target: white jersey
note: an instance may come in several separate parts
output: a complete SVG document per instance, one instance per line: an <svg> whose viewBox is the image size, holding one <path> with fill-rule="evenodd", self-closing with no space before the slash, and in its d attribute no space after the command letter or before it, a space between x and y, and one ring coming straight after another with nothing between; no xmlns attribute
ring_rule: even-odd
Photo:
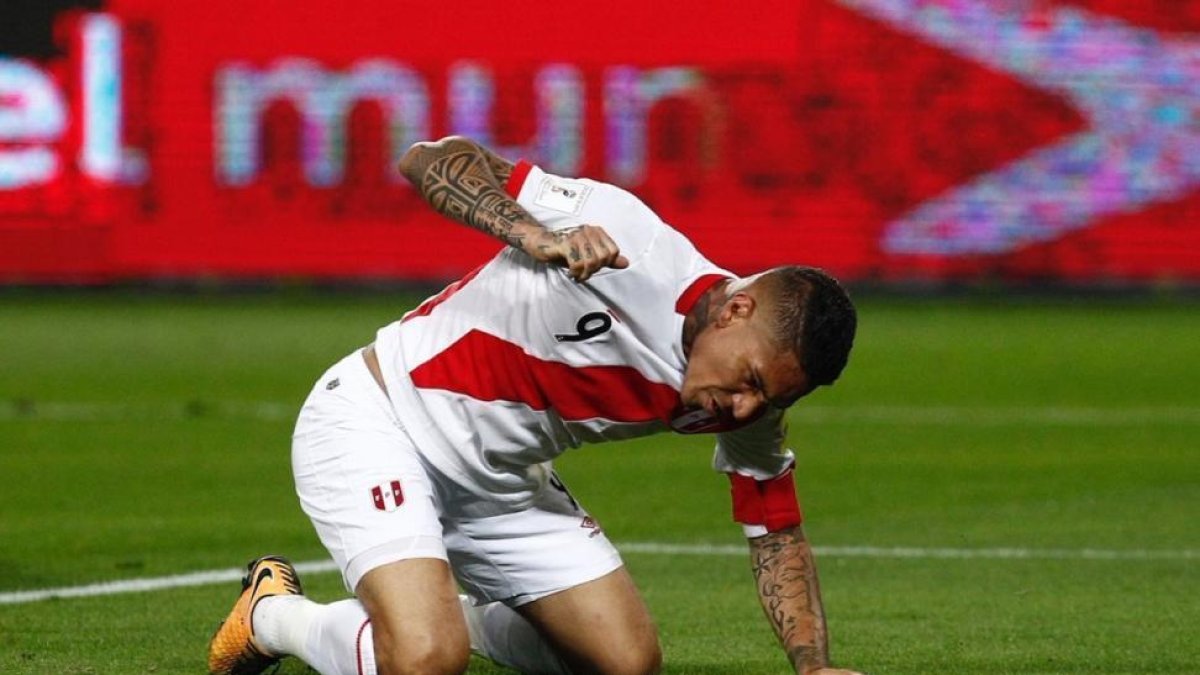
<svg viewBox="0 0 1200 675"><path fill-rule="evenodd" d="M496 501L512 505L525 504L549 477L547 461L582 443L629 438L664 431L716 431L706 412L682 410L679 395L686 364L681 341L684 316L707 288L733 275L713 264L637 198L618 187L590 180L558 178L522 161L515 169L507 190L535 219L552 231L588 223L604 227L629 261L628 269L600 269L586 283L573 282L565 269L537 261L510 247L378 333L375 347L396 415L424 457L448 477ZM714 465L717 470L763 480L779 475L791 467L792 455L783 446L782 413L772 411L746 428L720 433Z"/></svg>

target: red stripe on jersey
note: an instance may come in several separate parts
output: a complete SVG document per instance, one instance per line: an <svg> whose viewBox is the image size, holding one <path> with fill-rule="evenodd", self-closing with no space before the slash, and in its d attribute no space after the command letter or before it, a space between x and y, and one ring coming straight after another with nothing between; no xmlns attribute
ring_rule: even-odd
<svg viewBox="0 0 1200 675"><path fill-rule="evenodd" d="M675 305L675 312L682 315L687 315L703 295L707 291L718 282L730 278L725 275L717 274L707 274L696 279L679 297Z"/></svg>
<svg viewBox="0 0 1200 675"><path fill-rule="evenodd" d="M428 315L438 306L447 300L459 291L477 275L486 265L486 263L468 273L460 279L450 284L437 294L427 299L416 308L403 316L400 323L402 323L414 318Z"/></svg>
<svg viewBox="0 0 1200 675"><path fill-rule="evenodd" d="M506 183L505 188L506 192L514 199L518 197L526 179L533 166L532 164L524 160L519 160L515 166Z"/></svg>
<svg viewBox="0 0 1200 675"><path fill-rule="evenodd" d="M763 525L770 533L800 524L803 518L795 491L793 469L790 468L782 474L772 479L761 481L737 474L730 474L734 521L746 525Z"/></svg>
<svg viewBox="0 0 1200 675"><path fill-rule="evenodd" d="M567 364L539 359L525 352L520 346L484 332L473 330L443 351L410 372L413 384L419 388L447 390L482 401L508 401L522 403L537 411L553 410L565 421L600 419L630 423L667 421L679 403L678 391L668 385L651 381L634 368L627 366L595 365L574 367Z"/></svg>

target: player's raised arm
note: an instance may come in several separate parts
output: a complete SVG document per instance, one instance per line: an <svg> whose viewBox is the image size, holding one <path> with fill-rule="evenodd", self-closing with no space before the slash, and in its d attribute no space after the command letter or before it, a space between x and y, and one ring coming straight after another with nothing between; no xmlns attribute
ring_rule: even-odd
<svg viewBox="0 0 1200 675"><path fill-rule="evenodd" d="M548 230L513 199L504 189L515 166L477 143L464 137L450 136L437 141L414 144L401 159L399 169L438 213L488 234L513 247L522 250L537 260L567 267L576 281L584 281L602 267L624 268L628 265L616 244L601 227L590 225L555 231Z"/></svg>

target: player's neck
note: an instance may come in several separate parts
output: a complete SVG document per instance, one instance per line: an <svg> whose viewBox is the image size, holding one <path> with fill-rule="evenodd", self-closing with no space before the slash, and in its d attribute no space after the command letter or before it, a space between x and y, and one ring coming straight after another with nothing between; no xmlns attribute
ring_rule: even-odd
<svg viewBox="0 0 1200 675"><path fill-rule="evenodd" d="M715 284L711 287L698 299L685 317L682 329L682 347L685 357L689 356L694 340L701 330L711 322L720 308L725 297L730 280L726 279Z"/></svg>

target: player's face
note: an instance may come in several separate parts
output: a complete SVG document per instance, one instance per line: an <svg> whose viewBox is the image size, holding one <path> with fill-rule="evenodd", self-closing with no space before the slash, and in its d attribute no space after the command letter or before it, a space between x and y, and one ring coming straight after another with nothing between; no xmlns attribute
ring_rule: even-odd
<svg viewBox="0 0 1200 675"><path fill-rule="evenodd" d="M739 304L736 296L727 303L718 321L699 333L692 346L681 392L682 403L689 408L704 408L725 423L742 423L753 420L769 406L786 407L808 392L807 382L799 363L791 350L778 348L772 339L771 328L765 312L757 311L753 300L748 307Z"/></svg>

